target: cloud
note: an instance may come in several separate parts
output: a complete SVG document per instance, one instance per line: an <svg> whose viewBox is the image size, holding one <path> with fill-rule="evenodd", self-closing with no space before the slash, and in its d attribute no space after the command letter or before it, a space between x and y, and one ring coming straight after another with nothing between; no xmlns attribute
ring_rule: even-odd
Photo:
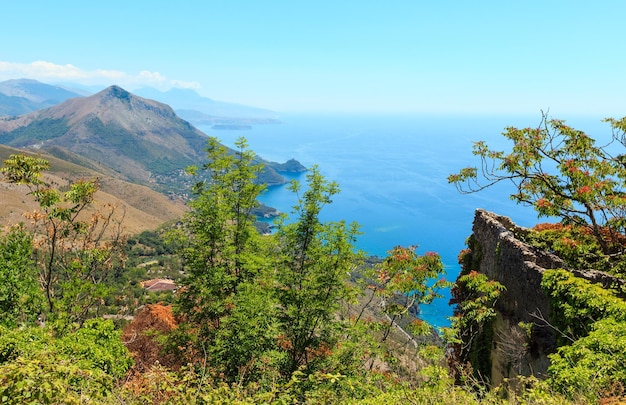
<svg viewBox="0 0 626 405"><path fill-rule="evenodd" d="M48 82L72 82L84 85L102 85L106 86L114 84L131 89L146 86L155 87L162 90L167 90L173 87L199 89L200 85L196 82L188 82L170 79L158 72L153 72L145 70L133 75L126 72L115 70L98 69L92 71L84 70L71 64L61 65L45 61L37 61L30 63L19 63L0 61L0 81L25 78Z"/></svg>

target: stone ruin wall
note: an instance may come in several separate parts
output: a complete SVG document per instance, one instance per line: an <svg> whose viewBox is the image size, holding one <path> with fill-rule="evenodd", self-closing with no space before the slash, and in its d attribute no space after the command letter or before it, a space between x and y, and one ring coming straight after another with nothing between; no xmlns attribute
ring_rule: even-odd
<svg viewBox="0 0 626 405"><path fill-rule="evenodd" d="M553 254L536 249L520 241L517 237L530 231L526 228L517 226L508 217L500 216L480 209L475 212L473 235L476 242L474 256L479 258L480 266L477 270L507 287L495 304L498 315L494 323L494 332L491 353L492 364L491 383L497 385L507 378L523 375L534 375L540 377L546 374L549 363L547 356L556 349L556 338L554 329L548 325L551 324L549 298L541 288L542 273L547 269L565 268L563 261ZM573 272L575 275L606 286L622 281L604 273L590 270ZM517 325L521 322L533 324L530 337Z"/></svg>

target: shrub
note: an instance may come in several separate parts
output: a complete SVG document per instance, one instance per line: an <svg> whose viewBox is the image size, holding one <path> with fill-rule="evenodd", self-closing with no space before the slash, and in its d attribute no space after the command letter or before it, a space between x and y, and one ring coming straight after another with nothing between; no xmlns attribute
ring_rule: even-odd
<svg viewBox="0 0 626 405"><path fill-rule="evenodd" d="M112 395L116 381L125 375L132 363L127 350L121 341L119 332L115 330L112 322L99 319L94 319L86 322L77 330L60 337L55 337L51 328L27 327L12 330L0 329L0 402L11 404L34 403L65 403L69 404L91 402L100 403L108 396Z"/></svg>
<svg viewBox="0 0 626 405"><path fill-rule="evenodd" d="M593 330L586 336L577 340L572 345L560 347L557 353L550 355L551 365L548 370L550 375L549 384L559 391L573 397L582 395L592 401L596 400L600 397L612 395L612 390L626 387L626 321L618 321L613 318L606 318L593 324Z"/></svg>

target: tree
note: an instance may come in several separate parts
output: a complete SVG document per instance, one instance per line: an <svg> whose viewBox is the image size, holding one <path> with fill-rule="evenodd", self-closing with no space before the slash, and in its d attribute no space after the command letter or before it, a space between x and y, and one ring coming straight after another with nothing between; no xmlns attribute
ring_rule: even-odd
<svg viewBox="0 0 626 405"><path fill-rule="evenodd" d="M221 380L241 384L253 382L259 387L273 389L277 381L298 381L302 375L309 375L309 383L328 375L329 370L360 373L366 352L374 350L353 327L358 323L341 318L340 307L363 292L350 278L362 265L363 255L355 247L359 224L342 221L323 222L320 217L322 211L339 191L338 185L325 179L316 166L310 169L304 187L294 180L288 188L299 197L291 215L283 214L276 223L274 235L261 236L255 231L252 211L264 186L255 183L261 167L253 162L254 155L248 150L244 139L237 140L237 151L231 152L212 138L207 143L208 162L201 169L191 167L189 172L195 176L194 198L188 205L192 208L175 234L178 246L183 247L186 274L175 309L182 321L172 336L172 347L189 349L190 359L204 359L211 375ZM415 248L397 248L380 270L392 276L381 284L379 293L392 303L404 298L401 312L393 313L394 319L403 315L413 303L427 303L437 296L437 289L448 284L443 280L429 282L444 271L439 256L431 252L423 256L415 255ZM347 349L340 347L340 342L346 343Z"/></svg>
<svg viewBox="0 0 626 405"><path fill-rule="evenodd" d="M43 298L37 279L37 271L33 258L33 250L32 239L23 226L17 226L9 229L7 233L0 236L0 312L3 316L0 320L0 325L9 326L34 322L40 314Z"/></svg>
<svg viewBox="0 0 626 405"><path fill-rule="evenodd" d="M214 138L209 138L206 149L208 162L201 167L191 167L187 170L196 179L192 191L195 197L189 204L191 211L185 216L178 243L182 246L187 276L183 281L183 286L175 310L195 331L189 335L197 340L195 349L209 353L211 363L230 380L235 380L241 368L252 360L259 352L234 353L243 342L244 334L232 334L238 330L244 333L237 321L257 316L262 317L267 301L262 302L246 295L257 293L253 285L263 276L263 243L254 226L255 218L251 211L258 205L257 198L265 187L255 181L262 168L260 164L253 164L255 155L248 149L245 139L241 138L236 142L237 151L231 152ZM261 337L257 335L257 342L250 336L254 332L245 331L252 343L260 343ZM249 302L256 302L256 307Z"/></svg>
<svg viewBox="0 0 626 405"><path fill-rule="evenodd" d="M341 300L348 295L348 273L359 261L353 243L358 232L355 224L349 226L342 222L321 223L319 216L322 207L331 202L331 196L338 192L337 184L326 181L315 166L308 175L308 187L294 209L295 218L291 223L285 216L279 221L274 235L261 237L253 226L255 219L251 212L258 205L257 198L265 187L255 182L262 166L254 163L254 154L248 150L244 138L237 141L237 151L231 152L212 138L207 143L208 162L200 169L191 167L189 172L195 176L194 199L189 204L191 208L178 235L185 260L186 276L175 310L185 321L180 328L192 342L193 351L205 354L214 372L228 381L269 381L275 377L289 378L294 371L329 353L337 341L340 323L334 319ZM295 193L301 189L298 181L289 186Z"/></svg>
<svg viewBox="0 0 626 405"><path fill-rule="evenodd" d="M113 266L121 265L122 253L121 220L115 216L116 210L114 206L106 205L101 211L93 209L95 195L99 188L98 181L81 179L69 184L66 191L62 192L41 179L43 171L49 169L49 164L46 160L23 155L9 155L0 171L8 182L27 186L40 208L26 215L34 225L34 233L33 238L35 258L40 272L39 277L47 305L47 312L57 318L63 318L67 323L78 322L82 323L94 307L100 304L108 290L104 282ZM91 216L86 212L92 208Z"/></svg>
<svg viewBox="0 0 626 405"><path fill-rule="evenodd" d="M307 175L307 189L299 199L294 209L295 221L287 223L286 218L278 222L275 235L276 241L276 294L279 304L280 334L280 345L288 352L288 362L284 373L290 375L302 366L311 367L311 361L328 354L336 344L341 325L335 318L340 302L349 296L350 288L348 284L348 274L358 266L361 254L357 253L354 245L358 232L358 225L354 223L347 225L344 221L321 223L319 216L323 207L332 202L331 197L340 191L337 184L325 180L315 165ZM300 184L294 181L289 188L296 193L300 192Z"/></svg>
<svg viewBox="0 0 626 405"><path fill-rule="evenodd" d="M503 135L514 143L511 152L491 150L483 140L474 144L473 153L481 159L480 171L477 167L467 167L448 177L448 181L456 186L462 193L470 193L482 190L502 181L511 181L517 189L511 197L514 201L534 207L539 216L558 217L565 223L587 228L593 234L605 255L623 252L625 246L617 240L626 231L626 155L611 156L607 147L597 147L593 139L583 132L567 126L564 121L549 118L544 114L538 128L521 128L507 127ZM613 139L625 143L626 118L621 120L607 119L613 130Z"/></svg>
<svg viewBox="0 0 626 405"><path fill-rule="evenodd" d="M572 397L583 395L591 402L596 402L603 396L622 395L626 380L626 302L613 290L604 288L600 285L580 278L562 269L545 270L541 285L550 297L554 323L551 327L558 331L558 349L549 355L550 363L548 370L550 386Z"/></svg>

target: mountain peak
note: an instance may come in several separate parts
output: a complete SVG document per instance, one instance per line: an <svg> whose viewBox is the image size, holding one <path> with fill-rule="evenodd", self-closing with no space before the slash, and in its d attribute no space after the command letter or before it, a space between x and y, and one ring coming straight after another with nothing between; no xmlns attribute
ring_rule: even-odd
<svg viewBox="0 0 626 405"><path fill-rule="evenodd" d="M117 120L131 112L134 114L156 114L165 119L178 119L171 107L165 104L138 96L116 85L111 85L93 96L85 98L85 100L97 103L96 109L101 110L101 113ZM136 119L135 115L126 117L132 119Z"/></svg>
<svg viewBox="0 0 626 405"><path fill-rule="evenodd" d="M181 188L179 174L182 169L205 159L203 150L207 136L177 116L169 106L137 96L118 86L113 85L92 96L75 98L49 108L26 115L14 120L0 121L0 143L18 147L34 147L54 153L53 148L58 147L97 162L105 162L108 167L122 174L125 179L146 185L175 188Z"/></svg>
<svg viewBox="0 0 626 405"><path fill-rule="evenodd" d="M106 88L100 92L96 95L102 98L113 98L122 100L129 101L132 95L124 89L116 85L113 85Z"/></svg>

